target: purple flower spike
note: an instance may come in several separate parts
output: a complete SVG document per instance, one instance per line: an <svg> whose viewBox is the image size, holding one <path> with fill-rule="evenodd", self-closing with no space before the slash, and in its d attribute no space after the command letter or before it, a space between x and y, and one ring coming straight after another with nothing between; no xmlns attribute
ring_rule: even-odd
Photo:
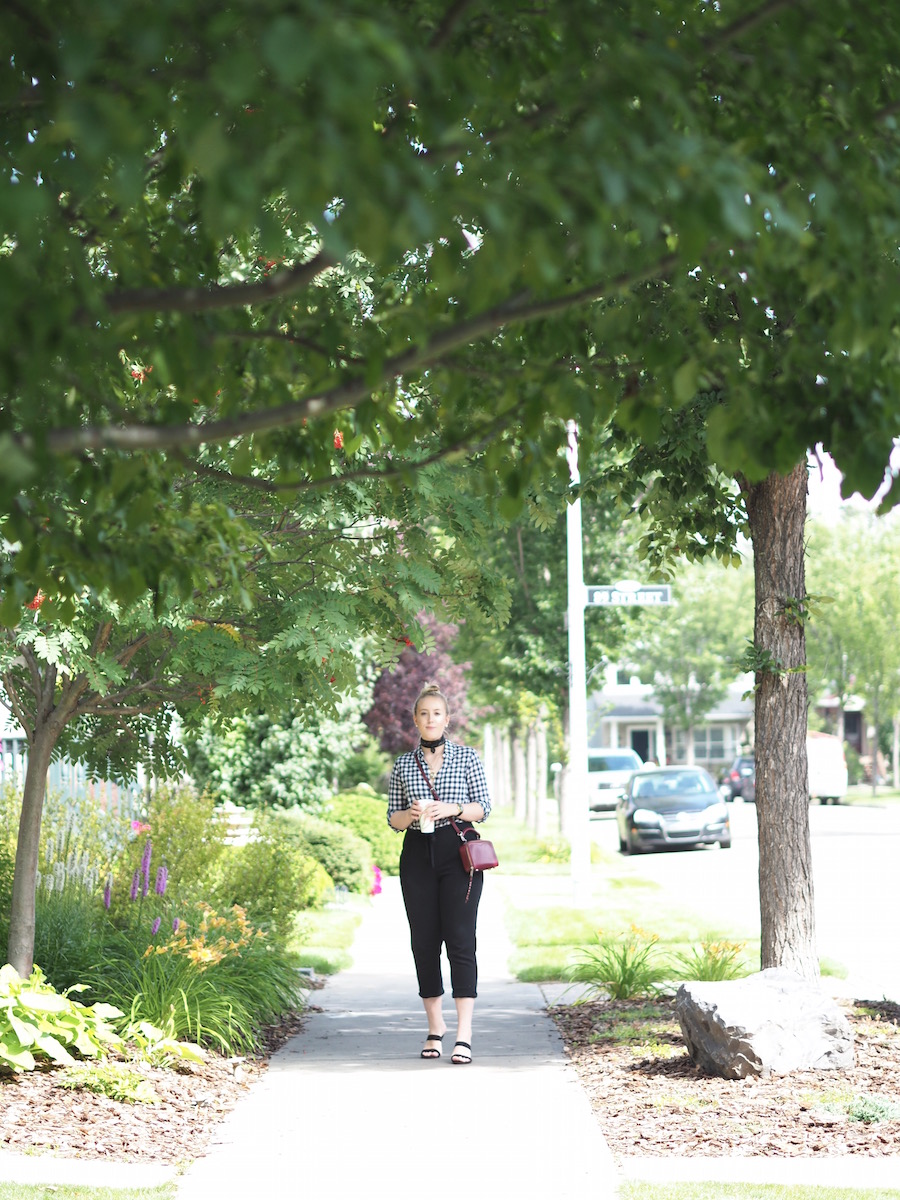
<svg viewBox="0 0 900 1200"><path fill-rule="evenodd" d="M146 898L149 893L150 888L149 885L149 881L145 878L142 886L141 893L142 898Z"/></svg>
<svg viewBox="0 0 900 1200"><path fill-rule="evenodd" d="M141 861L141 869L145 882L149 883L150 866L152 851L152 841L147 837Z"/></svg>
<svg viewBox="0 0 900 1200"><path fill-rule="evenodd" d="M166 865L164 865L158 868L156 876L155 887L156 894L160 895L164 895L166 891L168 874Z"/></svg>
<svg viewBox="0 0 900 1200"><path fill-rule="evenodd" d="M132 881L130 892L130 897L132 901L136 900L137 898L141 883L141 873L139 868L135 870Z"/></svg>
<svg viewBox="0 0 900 1200"><path fill-rule="evenodd" d="M111 903L111 886L107 883L103 892L103 901L105 909L109 910Z"/></svg>
<svg viewBox="0 0 900 1200"><path fill-rule="evenodd" d="M151 936L155 936L158 932L161 924L161 917L156 917L152 924L151 929Z"/></svg>
<svg viewBox="0 0 900 1200"><path fill-rule="evenodd" d="M172 926L173 932L177 932L180 925L180 919L176 917L173 919Z"/></svg>

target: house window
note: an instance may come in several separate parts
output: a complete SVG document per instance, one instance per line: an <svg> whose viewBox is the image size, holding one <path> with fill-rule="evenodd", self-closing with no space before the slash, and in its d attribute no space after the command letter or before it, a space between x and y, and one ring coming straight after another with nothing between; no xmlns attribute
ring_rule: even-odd
<svg viewBox="0 0 900 1200"><path fill-rule="evenodd" d="M694 756L696 760L707 761L723 761L726 757L726 729L722 726L710 726L694 730Z"/></svg>

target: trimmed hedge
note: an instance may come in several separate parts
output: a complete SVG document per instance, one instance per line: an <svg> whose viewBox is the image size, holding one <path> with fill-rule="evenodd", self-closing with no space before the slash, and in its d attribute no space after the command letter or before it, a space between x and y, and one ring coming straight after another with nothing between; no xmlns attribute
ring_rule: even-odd
<svg viewBox="0 0 900 1200"><path fill-rule="evenodd" d="M387 797L375 793L369 787L357 787L332 797L329 806L328 817L364 839L370 845L375 862L384 874L396 875L399 871L399 858L404 838L387 825Z"/></svg>
<svg viewBox="0 0 900 1200"><path fill-rule="evenodd" d="M373 855L371 845L351 830L338 823L310 816L299 809L291 809L279 814L273 814L273 818L287 823L300 835L314 857L319 861L333 881L335 886L357 894L369 895L373 884Z"/></svg>

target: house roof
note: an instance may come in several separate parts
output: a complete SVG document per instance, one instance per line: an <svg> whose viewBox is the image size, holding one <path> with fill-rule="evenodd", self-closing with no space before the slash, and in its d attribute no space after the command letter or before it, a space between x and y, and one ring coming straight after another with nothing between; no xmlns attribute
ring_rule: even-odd
<svg viewBox="0 0 900 1200"><path fill-rule="evenodd" d="M589 707L603 719L625 719L632 718L656 719L662 716L662 706L653 698L652 687L642 684L633 684L606 688L593 694L589 699ZM732 722L744 723L752 717L754 709L753 697L744 698L749 685L747 678L738 680L730 686L726 695L703 719L702 724Z"/></svg>

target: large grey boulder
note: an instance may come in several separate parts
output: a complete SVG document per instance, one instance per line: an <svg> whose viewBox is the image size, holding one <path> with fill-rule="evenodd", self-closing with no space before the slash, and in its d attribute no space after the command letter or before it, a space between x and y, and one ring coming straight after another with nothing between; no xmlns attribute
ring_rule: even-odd
<svg viewBox="0 0 900 1200"><path fill-rule="evenodd" d="M676 1009L687 1048L693 1061L705 1071L726 1078L742 1078L748 1075L784 1074L803 1069L841 1069L854 1065L853 1030L840 1008L818 986L783 968L771 968L740 980L721 982L685 982L676 995Z"/></svg>

